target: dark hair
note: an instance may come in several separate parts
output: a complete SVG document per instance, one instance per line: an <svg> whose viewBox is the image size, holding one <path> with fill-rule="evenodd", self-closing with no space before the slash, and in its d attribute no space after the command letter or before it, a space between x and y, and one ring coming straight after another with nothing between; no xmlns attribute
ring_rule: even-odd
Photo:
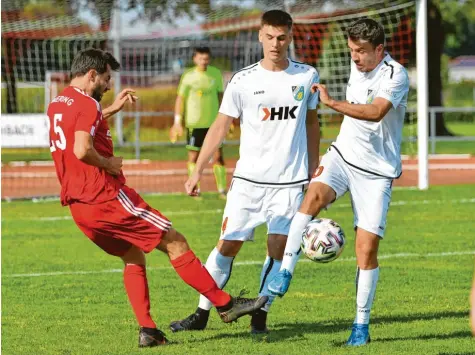
<svg viewBox="0 0 475 355"><path fill-rule="evenodd" d="M380 23L376 21L369 18L362 18L349 25L347 29L347 34L349 38L353 41L364 40L370 42L374 48L381 44L385 45L385 36L384 29Z"/></svg>
<svg viewBox="0 0 475 355"><path fill-rule="evenodd" d="M88 48L78 52L74 58L71 67L71 78L85 75L89 70L94 69L100 74L106 73L107 69L107 63L112 70L117 71L120 67L119 62L108 52L98 49L92 48Z"/></svg>
<svg viewBox="0 0 475 355"><path fill-rule="evenodd" d="M195 47L193 51L193 57L197 54L207 54L211 56L211 52L210 48L205 46L200 46L202 47Z"/></svg>
<svg viewBox="0 0 475 355"><path fill-rule="evenodd" d="M280 10L271 10L264 13L261 18L261 28L265 25L267 25L275 27L282 27L286 26L290 30L292 27L293 21L291 17L287 12Z"/></svg>

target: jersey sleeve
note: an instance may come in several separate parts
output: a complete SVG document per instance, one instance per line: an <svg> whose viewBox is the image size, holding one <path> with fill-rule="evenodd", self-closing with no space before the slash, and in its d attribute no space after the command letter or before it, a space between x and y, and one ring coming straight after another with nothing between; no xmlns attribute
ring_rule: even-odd
<svg viewBox="0 0 475 355"><path fill-rule="evenodd" d="M92 136L95 136L95 131L99 122L101 111L99 104L91 99L86 101L79 111L76 118L75 131L83 131L88 133Z"/></svg>
<svg viewBox="0 0 475 355"><path fill-rule="evenodd" d="M234 82L229 82L224 93L221 105L219 111L221 113L234 118L239 118L242 113L242 102L241 97L238 86Z"/></svg>
<svg viewBox="0 0 475 355"><path fill-rule="evenodd" d="M311 86L320 82L319 79L319 75L317 71L315 70L314 74L312 76L311 82L309 90L309 96L307 100L307 109L311 110L316 109L317 105L318 105L319 101L318 91L312 94L311 91Z"/></svg>
<svg viewBox="0 0 475 355"><path fill-rule="evenodd" d="M177 92L178 95L183 97L187 97L189 93L190 89L190 86L188 80L188 72L185 72L181 77Z"/></svg>
<svg viewBox="0 0 475 355"><path fill-rule="evenodd" d="M381 97L391 102L395 109L400 103L404 96L409 90L409 82L407 74L404 70L396 70L398 71L391 70L384 76L381 83L378 91L375 97Z"/></svg>

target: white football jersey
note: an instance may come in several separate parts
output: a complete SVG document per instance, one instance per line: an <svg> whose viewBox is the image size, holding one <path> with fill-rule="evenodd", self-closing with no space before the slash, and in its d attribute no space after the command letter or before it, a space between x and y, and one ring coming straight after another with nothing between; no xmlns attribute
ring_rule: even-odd
<svg viewBox="0 0 475 355"><path fill-rule="evenodd" d="M306 125L306 115L308 109L316 109L318 101L318 94L311 94L310 90L312 83L319 83L319 76L316 68L289 59L289 66L284 70L275 72L264 69L259 62L249 66L237 72L231 79L226 88L219 111L224 114L236 118L240 118L241 129L240 148L240 157L233 176L255 184L274 187L285 187L305 184L308 180L308 163Z"/></svg>
<svg viewBox="0 0 475 355"><path fill-rule="evenodd" d="M345 116L336 141L333 145L347 163L359 169L376 175L393 178L398 178L402 173L400 153L403 126L407 103L409 87L409 81L406 69L387 54L380 63L372 72L365 73L358 71L354 62L351 62L351 72L346 94L347 101L354 104L369 104L377 97L381 97L391 102L392 107L380 122L375 122L360 120Z"/></svg>

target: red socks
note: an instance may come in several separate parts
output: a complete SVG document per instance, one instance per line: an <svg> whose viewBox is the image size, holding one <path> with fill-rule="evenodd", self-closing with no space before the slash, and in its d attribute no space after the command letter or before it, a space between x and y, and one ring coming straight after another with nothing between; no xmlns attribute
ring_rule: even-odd
<svg viewBox="0 0 475 355"><path fill-rule="evenodd" d="M141 327L156 328L156 324L152 319L150 313L150 305L149 290L146 275L146 269L144 265L126 264L124 271L124 283L127 294L135 314L138 322Z"/></svg>
<svg viewBox="0 0 475 355"><path fill-rule="evenodd" d="M188 284L204 296L216 307L221 307L227 304L231 299L230 295L220 289L219 288L205 267L195 255L191 249L172 261L170 262L180 277Z"/></svg>
<svg viewBox="0 0 475 355"><path fill-rule="evenodd" d="M230 295L220 289L215 282L204 266L191 250L189 250L178 258L170 261L179 275L185 282L207 298L215 307L221 307L229 303L231 299ZM148 284L146 274L146 269L144 265L127 264L124 269L124 284L131 305L133 309L138 322L141 327L152 328L156 328L156 324L152 319L150 313L150 302Z"/></svg>

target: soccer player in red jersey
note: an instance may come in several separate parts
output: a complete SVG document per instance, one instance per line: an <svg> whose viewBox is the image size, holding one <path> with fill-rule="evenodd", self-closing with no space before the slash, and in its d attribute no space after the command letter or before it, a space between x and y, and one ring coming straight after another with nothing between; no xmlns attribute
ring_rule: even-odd
<svg viewBox="0 0 475 355"><path fill-rule="evenodd" d="M134 102L137 98L130 89L123 90L111 106L102 111L100 101L104 93L110 89L111 70L118 70L120 65L110 53L97 49L86 49L76 54L71 67L71 83L50 104L47 111L50 121L50 148L61 187L61 204L69 207L74 221L87 237L107 253L121 258L124 263L124 282L126 291L140 327L139 334L139 347L147 347L161 345L168 342L151 317L148 284L146 274L145 254L157 249L167 254L174 269L185 282L210 300L217 309L223 322L230 322L263 306L268 297L262 297L251 299L231 296L220 289L190 248L184 236L172 228L172 223L157 210L147 204L136 191L127 186L122 170L122 157L114 156L112 140L107 118L121 110L127 101Z"/></svg>

